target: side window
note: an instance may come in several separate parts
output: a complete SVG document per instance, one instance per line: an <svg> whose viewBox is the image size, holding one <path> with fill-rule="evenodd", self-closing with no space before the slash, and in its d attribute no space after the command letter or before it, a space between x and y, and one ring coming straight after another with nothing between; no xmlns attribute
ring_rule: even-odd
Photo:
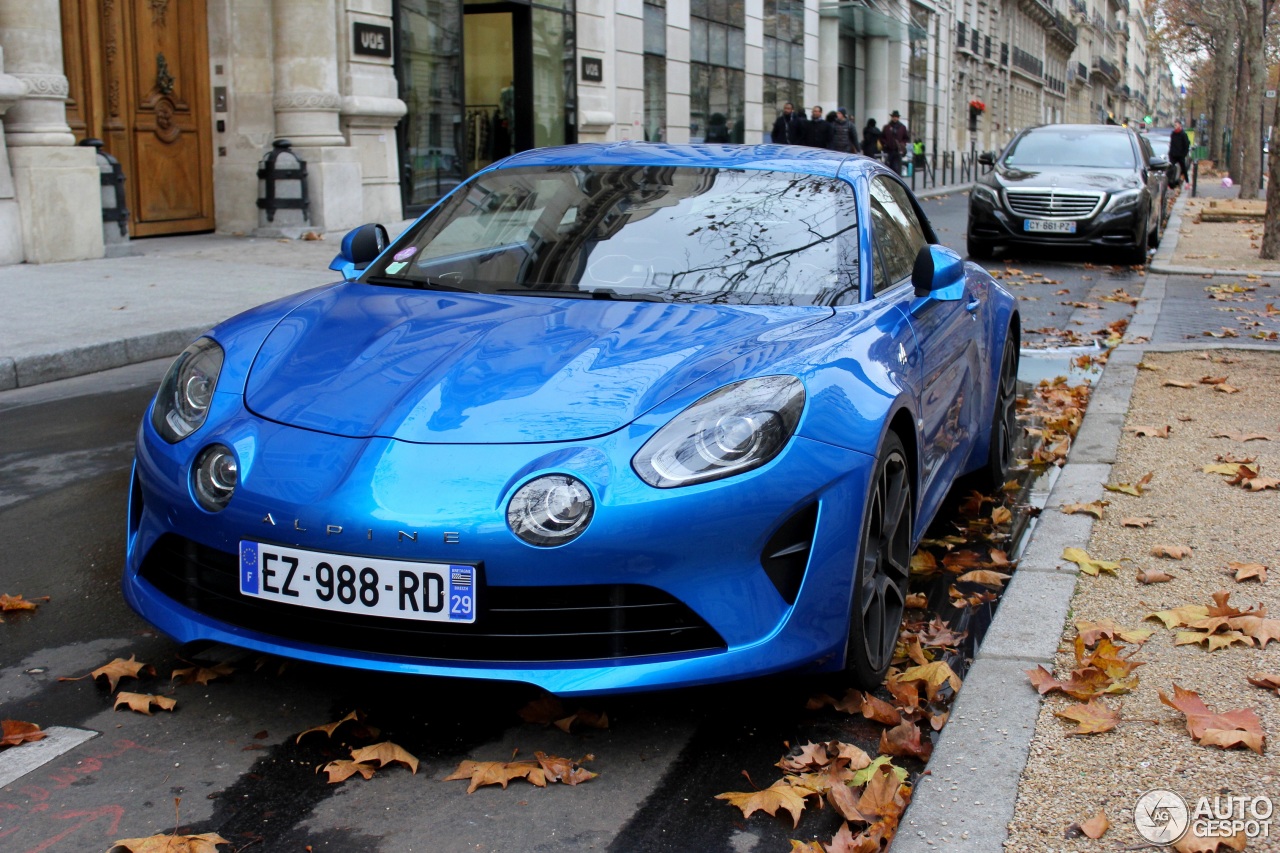
<svg viewBox="0 0 1280 853"><path fill-rule="evenodd" d="M918 251L928 243L905 190L891 179L877 176L870 184L870 203L874 238L884 269L883 276L878 269L874 288L877 293L910 277Z"/></svg>

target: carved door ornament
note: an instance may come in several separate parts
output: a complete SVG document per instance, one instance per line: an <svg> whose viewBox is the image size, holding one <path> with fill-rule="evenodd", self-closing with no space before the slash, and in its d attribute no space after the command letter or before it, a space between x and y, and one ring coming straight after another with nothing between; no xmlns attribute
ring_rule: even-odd
<svg viewBox="0 0 1280 853"><path fill-rule="evenodd" d="M162 97L156 103L154 108L155 126L155 134L157 138L166 143L172 143L178 139L182 132L181 128L175 120L175 108L173 102L167 97Z"/></svg>
<svg viewBox="0 0 1280 853"><path fill-rule="evenodd" d="M152 12L152 24L158 28L165 28L167 8L169 4L169 0L149 0L149 4Z"/></svg>
<svg viewBox="0 0 1280 853"><path fill-rule="evenodd" d="M173 91L175 79L170 72L164 55L161 53L157 55L157 74L155 88L163 95L170 95Z"/></svg>

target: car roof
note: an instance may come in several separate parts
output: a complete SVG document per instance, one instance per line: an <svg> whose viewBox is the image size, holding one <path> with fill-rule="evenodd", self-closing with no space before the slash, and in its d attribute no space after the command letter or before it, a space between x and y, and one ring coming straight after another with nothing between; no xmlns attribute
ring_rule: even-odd
<svg viewBox="0 0 1280 853"><path fill-rule="evenodd" d="M538 166L596 165L743 168L797 172L835 178L838 173L872 172L883 168L877 161L866 157L804 146L768 144L752 145L717 144L685 144L630 142L584 143L565 146L531 149L501 161L499 168Z"/></svg>
<svg viewBox="0 0 1280 853"><path fill-rule="evenodd" d="M1133 129L1120 125L1088 124L1043 124L1027 128L1024 132L1060 131L1077 132L1118 133L1133 133Z"/></svg>

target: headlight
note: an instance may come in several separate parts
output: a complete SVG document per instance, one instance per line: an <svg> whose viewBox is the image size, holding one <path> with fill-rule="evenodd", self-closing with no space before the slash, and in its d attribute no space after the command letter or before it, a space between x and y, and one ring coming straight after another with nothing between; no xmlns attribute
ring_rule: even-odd
<svg viewBox="0 0 1280 853"><path fill-rule="evenodd" d="M549 547L564 544L574 539L585 530L593 515L594 501L591 492L583 482L569 475L554 474L540 477L519 488L508 503L507 518L509 527L520 539L534 546Z"/></svg>
<svg viewBox="0 0 1280 853"><path fill-rule="evenodd" d="M201 451L192 469L192 489L198 503L208 512L218 512L225 508L232 496L238 483L238 465L233 451L223 445L213 444Z"/></svg>
<svg viewBox="0 0 1280 853"><path fill-rule="evenodd" d="M694 403L650 438L632 460L634 470L649 485L661 488L678 487L727 477L764 465L778 454L793 434L804 406L805 394L803 383L793 376L769 376L738 382L716 390Z"/></svg>
<svg viewBox="0 0 1280 853"><path fill-rule="evenodd" d="M1142 193L1142 189L1132 189L1114 193L1110 198L1107 205L1107 210L1121 210L1131 208L1137 206L1140 201Z"/></svg>
<svg viewBox="0 0 1280 853"><path fill-rule="evenodd" d="M205 421L224 359L223 349L208 337L202 337L185 349L172 364L161 383L152 412L152 425L167 442L174 443L196 431Z"/></svg>
<svg viewBox="0 0 1280 853"><path fill-rule="evenodd" d="M998 205L999 201L998 194L996 190L984 184L976 184L972 187L971 194L971 200L983 200L987 201L993 205Z"/></svg>

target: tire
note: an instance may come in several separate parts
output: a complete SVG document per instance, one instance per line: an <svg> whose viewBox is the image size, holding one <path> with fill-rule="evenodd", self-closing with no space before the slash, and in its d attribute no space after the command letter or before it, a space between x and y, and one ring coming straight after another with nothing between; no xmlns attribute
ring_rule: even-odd
<svg viewBox="0 0 1280 853"><path fill-rule="evenodd" d="M966 240L966 247L968 256L973 259L987 260L991 258L994 250L994 246L987 242L968 237Z"/></svg>
<svg viewBox="0 0 1280 853"><path fill-rule="evenodd" d="M979 490L993 493L1000 489L1008 479L1016 461L1016 444L1019 429L1016 408L1018 367L1020 360L1020 342L1017 338L1014 328L1010 327L1005 337L993 411L987 461L980 474Z"/></svg>
<svg viewBox="0 0 1280 853"><path fill-rule="evenodd" d="M845 668L857 689L869 690L881 685L890 666L902 623L913 542L913 475L902 443L896 434L890 433L878 455L871 488L864 510L859 539Z"/></svg>
<svg viewBox="0 0 1280 853"><path fill-rule="evenodd" d="M1149 211L1147 217L1144 221L1143 227L1136 239L1134 245L1123 252L1123 262L1128 265L1145 265L1147 258L1147 250L1149 239L1150 213Z"/></svg>
<svg viewBox="0 0 1280 853"><path fill-rule="evenodd" d="M1154 248L1158 247L1163 237L1165 218L1166 204L1166 197L1162 194L1159 204L1160 205L1156 216L1156 227L1149 237L1149 247Z"/></svg>

